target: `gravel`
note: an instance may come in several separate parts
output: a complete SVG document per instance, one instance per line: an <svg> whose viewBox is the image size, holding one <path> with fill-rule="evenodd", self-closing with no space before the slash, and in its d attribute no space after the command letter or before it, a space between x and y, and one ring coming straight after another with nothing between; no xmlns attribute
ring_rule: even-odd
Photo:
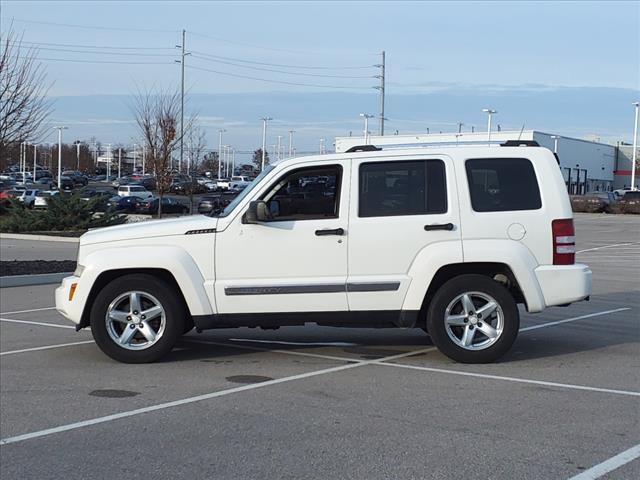
<svg viewBox="0 0 640 480"><path fill-rule="evenodd" d="M73 272L76 267L76 262L68 260L60 261L55 260L51 261L38 260L30 261L25 261L15 260L13 261L0 261L0 276L28 275L33 274L61 273L66 272Z"/></svg>

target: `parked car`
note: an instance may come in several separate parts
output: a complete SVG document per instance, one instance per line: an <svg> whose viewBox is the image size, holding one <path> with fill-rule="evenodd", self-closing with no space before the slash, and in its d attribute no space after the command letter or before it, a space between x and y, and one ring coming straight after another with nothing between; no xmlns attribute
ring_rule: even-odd
<svg viewBox="0 0 640 480"><path fill-rule="evenodd" d="M57 185L57 181L55 182L59 190L73 190L76 185L76 184L72 178L65 176L61 176L60 179L60 185Z"/></svg>
<svg viewBox="0 0 640 480"><path fill-rule="evenodd" d="M36 195L33 206L34 209L44 209L48 208L48 199L52 197L60 194L60 191L56 190L48 191L39 190Z"/></svg>
<svg viewBox="0 0 640 480"><path fill-rule="evenodd" d="M135 196L139 197L143 199L153 199L153 193L146 190L143 186L139 185L124 185L119 187L118 188L118 195L122 197L129 196Z"/></svg>
<svg viewBox="0 0 640 480"><path fill-rule="evenodd" d="M34 184L34 186L37 186L43 188L47 190L51 190L55 185L51 177L42 177L37 180Z"/></svg>
<svg viewBox="0 0 640 480"><path fill-rule="evenodd" d="M242 189L249 185L252 181L247 178L249 177L241 176L232 176L229 183L229 188L232 189L238 189L238 188Z"/></svg>
<svg viewBox="0 0 640 480"><path fill-rule="evenodd" d="M73 182L74 186L78 186L82 187L88 185L88 179L85 175L80 172L76 171L63 171L62 176L70 178Z"/></svg>
<svg viewBox="0 0 640 480"><path fill-rule="evenodd" d="M230 183L229 179L223 178L216 180L216 185L218 190L226 190L229 188L230 184Z"/></svg>
<svg viewBox="0 0 640 480"><path fill-rule="evenodd" d="M591 269L575 261L575 229L567 191L554 153L535 145L515 146L507 142L501 146L414 146L372 150L370 145L342 153L287 159L269 166L215 218L201 215L88 231L80 240L77 271L56 290L56 310L81 328L90 326L93 337L104 353L119 361L134 363L153 362L165 356L187 330L252 326L268 328L312 322L337 326L426 328L435 347L453 360L465 363L487 363L502 357L512 346L520 328L519 304L530 314L584 300L591 295ZM327 177L324 191L307 194L291 188L308 176Z"/></svg>
<svg viewBox="0 0 640 480"><path fill-rule="evenodd" d="M139 208L142 202L146 201L140 197L134 196L128 196L124 197L116 196L112 196L107 203L107 209L112 210L119 211L125 213L135 213Z"/></svg>
<svg viewBox="0 0 640 480"><path fill-rule="evenodd" d="M205 214L216 214L221 212L225 206L222 201L221 195L206 195L201 197L197 208L198 213Z"/></svg>
<svg viewBox="0 0 640 480"><path fill-rule="evenodd" d="M9 196L18 200L22 203L28 208L33 208L34 204L38 190L32 189L25 189L23 190L12 190L8 192Z"/></svg>
<svg viewBox="0 0 640 480"><path fill-rule="evenodd" d="M185 214L189 212L189 206L186 205L170 197L162 197L162 213L180 213ZM137 209L137 213L148 214L155 214L158 212L159 202L159 198L154 198L156 199L142 201Z"/></svg>

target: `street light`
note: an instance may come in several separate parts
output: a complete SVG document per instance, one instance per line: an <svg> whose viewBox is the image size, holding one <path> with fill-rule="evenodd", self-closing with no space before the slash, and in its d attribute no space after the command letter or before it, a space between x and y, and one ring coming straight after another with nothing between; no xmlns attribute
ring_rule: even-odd
<svg viewBox="0 0 640 480"><path fill-rule="evenodd" d="M457 123L458 127L458 132L460 135L463 125L464 127L464 123L463 122L459 122Z"/></svg>
<svg viewBox="0 0 640 480"><path fill-rule="evenodd" d="M369 141L368 121L369 119L374 117L374 115L367 114L365 113L360 113L359 116L364 118L364 130L365 144L368 145Z"/></svg>
<svg viewBox="0 0 640 480"><path fill-rule="evenodd" d="M222 134L227 131L224 129L219 129L219 139L218 160L218 179L223 178L221 177L222 173L222 161L221 155L222 155L221 151L222 147Z"/></svg>
<svg viewBox="0 0 640 480"><path fill-rule="evenodd" d="M75 144L77 148L77 169L79 172L80 168L80 149L81 141L77 140Z"/></svg>
<svg viewBox="0 0 640 480"><path fill-rule="evenodd" d="M292 156L293 142L293 133L296 131L292 130L289 130L289 158L293 157Z"/></svg>
<svg viewBox="0 0 640 480"><path fill-rule="evenodd" d="M632 159L631 178L631 184L630 186L632 190L636 190L635 183L635 175L637 155L637 148L638 126L638 122L639 110L640 102L634 102L633 104L635 107L635 120L634 124L633 145Z"/></svg>
<svg viewBox="0 0 640 480"><path fill-rule="evenodd" d="M267 121L273 120L273 118L271 117L262 117L263 125L262 147L262 154L261 171L264 170L265 161L266 157L266 131Z"/></svg>
<svg viewBox="0 0 640 480"><path fill-rule="evenodd" d="M488 129L487 127L488 135L488 144L490 147L491 135L492 115L498 113L497 110L489 109L490 108L486 108L482 110L482 111L488 114Z"/></svg>
<svg viewBox="0 0 640 480"><path fill-rule="evenodd" d="M558 141L560 137L555 135L552 135L550 138L554 140L554 153L557 154L558 148Z"/></svg>
<svg viewBox="0 0 640 480"><path fill-rule="evenodd" d="M35 144L33 145L34 149L34 163L33 178L33 182L36 182L37 178L36 171L37 173L37 144Z"/></svg>
<svg viewBox="0 0 640 480"><path fill-rule="evenodd" d="M61 188L62 164L61 166L62 156L61 146L62 140L62 131L69 128L65 126L57 126L55 127L58 131L58 189L60 192Z"/></svg>

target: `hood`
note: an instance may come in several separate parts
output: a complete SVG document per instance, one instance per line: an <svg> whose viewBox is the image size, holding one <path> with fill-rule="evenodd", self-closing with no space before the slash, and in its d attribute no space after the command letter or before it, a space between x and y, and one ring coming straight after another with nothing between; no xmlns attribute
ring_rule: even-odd
<svg viewBox="0 0 640 480"><path fill-rule="evenodd" d="M80 244L85 245L126 240L164 236L184 235L186 232L196 230L215 230L218 220L217 218L200 215L192 215L183 217L167 219L144 221L137 223L101 228L89 231L80 237Z"/></svg>

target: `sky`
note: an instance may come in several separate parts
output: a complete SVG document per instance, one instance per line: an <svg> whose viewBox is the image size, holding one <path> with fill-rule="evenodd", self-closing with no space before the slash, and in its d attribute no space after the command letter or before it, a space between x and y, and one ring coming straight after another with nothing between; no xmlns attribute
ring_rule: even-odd
<svg viewBox="0 0 640 480"><path fill-rule="evenodd" d="M378 79L381 50L386 51L386 81L388 130L409 133L457 129L457 122L479 126L485 123L482 107L496 108L504 128L533 128L577 136L596 135L608 141L631 140L634 114L630 103L640 99L640 2L253 2L109 2L0 1L0 25L3 36L9 27L23 34L25 45L36 46L52 86L49 93L55 100L54 122L69 122L70 134L82 139L97 136L105 141L130 143L135 134L129 96L144 88L179 88L182 33L185 29L185 77L189 111L199 113L210 146L217 147L218 129L226 128L227 141L243 151L259 147L262 116L273 116L268 144L293 128L300 149L314 150L319 138L362 132L360 113L378 114Z"/></svg>

